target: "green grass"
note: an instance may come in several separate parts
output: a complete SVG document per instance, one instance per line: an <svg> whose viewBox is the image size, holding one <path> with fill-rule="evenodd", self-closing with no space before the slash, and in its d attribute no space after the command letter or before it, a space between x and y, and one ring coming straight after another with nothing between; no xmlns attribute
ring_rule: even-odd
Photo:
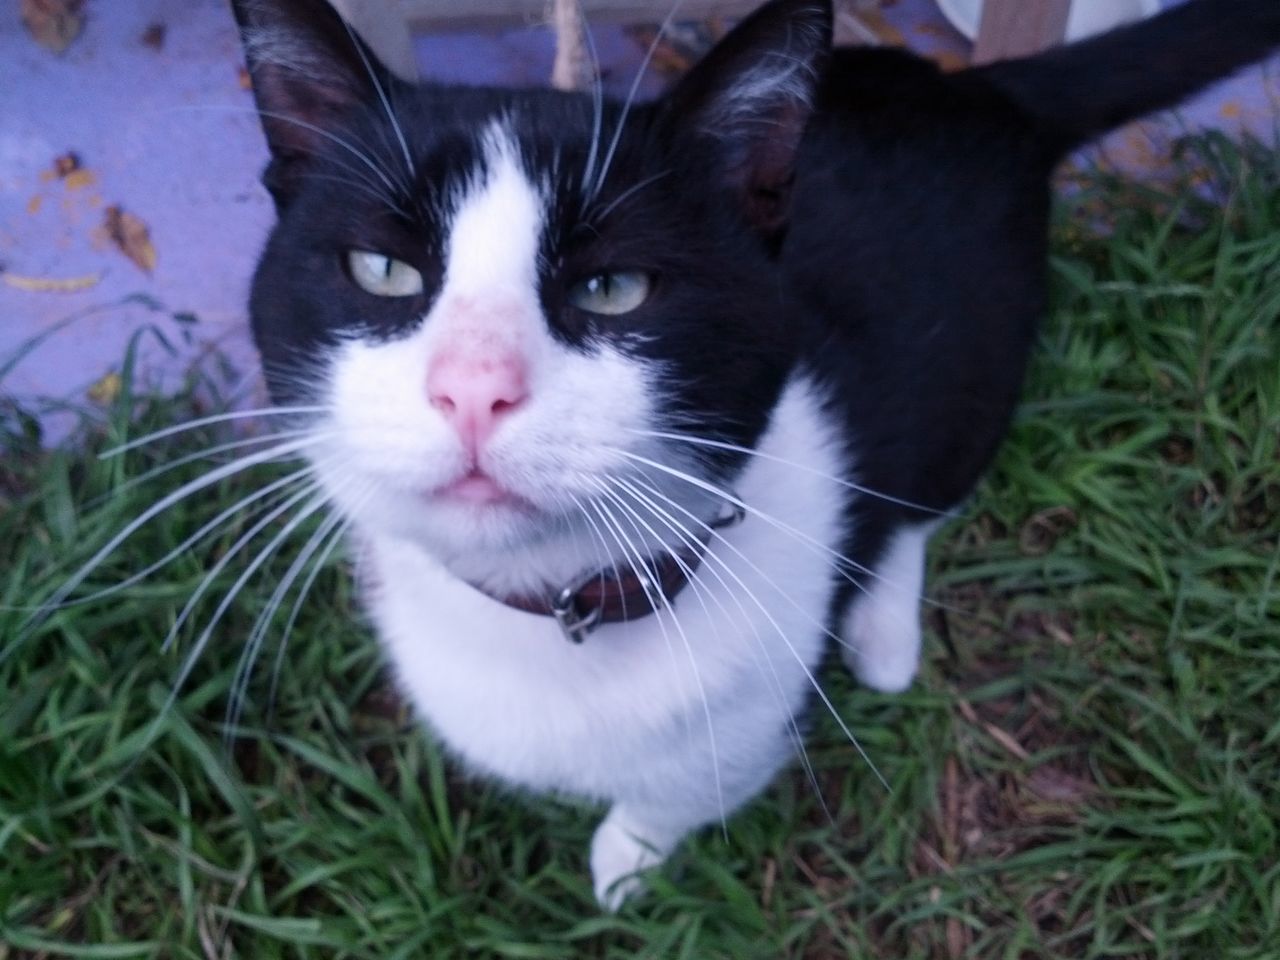
<svg viewBox="0 0 1280 960"><path fill-rule="evenodd" d="M319 577L297 625L270 705L272 646L255 673L239 739L224 747L226 705L245 640L289 558L271 561L229 612L171 710L161 711L194 636L163 653L160 642L202 575L253 522L241 519L143 584L100 602L65 609L18 646L19 612L0 616L0 957L274 957L953 958L1280 958L1280 158L1201 143L1227 210L1185 196L1178 202L1095 180L1061 219L1056 247L1054 307L1012 437L981 493L934 547L928 661L917 688L900 698L869 694L832 668L824 678L835 701L893 788L886 793L827 718L816 721L810 748L832 821L825 820L804 777L793 771L730 823L729 840L710 830L681 849L648 897L609 918L592 903L584 854L596 812L561 802L526 798L465 778L409 720L356 609L347 563L334 560ZM0 604L38 604L130 517L203 468L194 463L148 483L126 488L127 478L226 438L208 428L105 461L96 452L200 412L193 399L125 396L68 449L41 453L30 422L11 404L0 413ZM230 504L284 471L274 467L234 477L152 522L91 577L86 589L111 585L160 557ZM211 596L219 597L244 566L231 562Z"/></svg>

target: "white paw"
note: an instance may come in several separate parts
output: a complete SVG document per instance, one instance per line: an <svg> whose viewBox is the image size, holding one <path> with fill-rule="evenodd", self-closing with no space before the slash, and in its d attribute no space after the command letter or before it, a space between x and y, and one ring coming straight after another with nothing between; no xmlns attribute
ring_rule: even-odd
<svg viewBox="0 0 1280 960"><path fill-rule="evenodd" d="M909 688L918 670L921 648L919 606L923 584L925 547L931 527L901 529L891 539L874 575L866 578L864 594L855 598L843 624L843 637L846 644L843 655L846 665L864 685L879 691L896 694Z"/></svg>
<svg viewBox="0 0 1280 960"><path fill-rule="evenodd" d="M620 815L613 811L602 823L593 836L590 859L594 892L597 901L603 909L609 912L616 912L624 902L645 890L645 882L637 873L658 865L664 861L669 851L641 839Z"/></svg>
<svg viewBox="0 0 1280 960"><path fill-rule="evenodd" d="M914 618L916 611L914 602L911 607L913 618L910 623L903 623L900 617L887 615L868 598L857 604L846 619L844 636L848 645L842 652L846 665L863 684L875 690L888 693L901 693L911 686L918 670L921 646L921 630Z"/></svg>

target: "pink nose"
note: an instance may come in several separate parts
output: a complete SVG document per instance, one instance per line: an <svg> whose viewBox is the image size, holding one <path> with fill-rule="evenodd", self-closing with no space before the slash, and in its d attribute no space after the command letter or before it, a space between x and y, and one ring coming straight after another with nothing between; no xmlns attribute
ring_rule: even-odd
<svg viewBox="0 0 1280 960"><path fill-rule="evenodd" d="M467 357L454 354L438 357L428 370L427 387L430 402L451 423L472 455L479 452L503 416L516 410L527 398L526 371L524 361L514 354L496 357Z"/></svg>

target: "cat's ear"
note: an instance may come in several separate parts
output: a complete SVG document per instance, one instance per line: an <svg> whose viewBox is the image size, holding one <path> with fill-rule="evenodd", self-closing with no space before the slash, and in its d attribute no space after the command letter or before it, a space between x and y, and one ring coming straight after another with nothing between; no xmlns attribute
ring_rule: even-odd
<svg viewBox="0 0 1280 960"><path fill-rule="evenodd" d="M239 27L255 98L272 158L262 180L281 208L295 190L298 171L308 157L332 142L343 119L355 106L387 92L397 81L326 0L230 0Z"/></svg>
<svg viewBox="0 0 1280 960"><path fill-rule="evenodd" d="M681 131L692 132L712 148L718 175L738 195L746 218L765 235L776 234L786 224L797 149L811 115L817 87L831 54L833 13L830 0L772 0L740 23L677 86L666 103L670 118Z"/></svg>

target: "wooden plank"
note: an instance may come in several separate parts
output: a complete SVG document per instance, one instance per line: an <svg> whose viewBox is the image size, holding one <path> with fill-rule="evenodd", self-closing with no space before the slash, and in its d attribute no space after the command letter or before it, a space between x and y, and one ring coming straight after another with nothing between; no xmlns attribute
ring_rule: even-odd
<svg viewBox="0 0 1280 960"><path fill-rule="evenodd" d="M834 7L833 41L836 46L878 45L880 41L873 31L858 18L855 8L856 0L838 0Z"/></svg>
<svg viewBox="0 0 1280 960"><path fill-rule="evenodd" d="M384 64L404 79L413 80L419 76L410 27L399 0L329 0L332 4L361 36Z"/></svg>
<svg viewBox="0 0 1280 960"><path fill-rule="evenodd" d="M979 64L1032 54L1062 42L1064 38L1071 0L985 0L979 33L972 62Z"/></svg>
<svg viewBox="0 0 1280 960"><path fill-rule="evenodd" d="M596 76L595 68L589 52L590 48L584 17L579 0L553 0L553 20L557 38L556 55L551 78L552 85L555 89L570 91L589 89Z"/></svg>
<svg viewBox="0 0 1280 960"><path fill-rule="evenodd" d="M539 23L549 21L547 0L399 0L404 15L413 27L421 29ZM582 6L588 22L611 21L650 23L663 21L672 8L675 0L583 0ZM739 17L758 7L762 0L683 0L677 16L684 20L701 20L716 16Z"/></svg>

